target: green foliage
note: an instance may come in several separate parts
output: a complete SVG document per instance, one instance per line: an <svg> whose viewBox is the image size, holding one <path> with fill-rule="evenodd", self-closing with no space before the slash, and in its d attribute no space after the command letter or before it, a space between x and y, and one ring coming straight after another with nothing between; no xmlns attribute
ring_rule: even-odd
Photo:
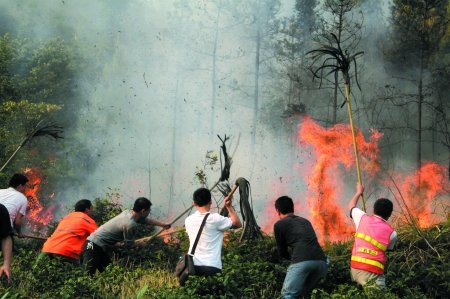
<svg viewBox="0 0 450 299"><path fill-rule="evenodd" d="M59 39L54 39L46 42L33 50L27 62L27 72L22 84L23 89L27 97L33 101L46 101L63 104L67 103L66 98L71 96L70 92L74 90L72 81L75 76L75 67L74 63L75 59L63 40Z"/></svg>
<svg viewBox="0 0 450 299"><path fill-rule="evenodd" d="M390 48L387 53L386 59L391 61L403 70L405 67L413 65L423 68L427 68L428 63L437 50L442 37L443 37L448 21L448 16L446 11L447 1L443 0L421 1L413 0L415 1L395 0L391 8L393 17L391 31Z"/></svg>
<svg viewBox="0 0 450 299"><path fill-rule="evenodd" d="M422 237L411 227L404 228L400 233L399 241L395 250L388 255L389 263L386 277L393 291L403 297L411 296L411 290L417 290L417 293L422 292L426 297L441 298L446 297L449 292L450 286L448 279L450 272L448 257L450 240L449 227L448 222L433 227L422 232Z"/></svg>
<svg viewBox="0 0 450 299"><path fill-rule="evenodd" d="M75 86L75 79L81 60L76 53L73 48L60 38L51 39L40 43L30 40L13 38L8 33L0 37L0 100L16 101L20 99L27 99L33 102L45 102L61 104L68 104L74 96Z"/></svg>
<svg viewBox="0 0 450 299"><path fill-rule="evenodd" d="M81 103L78 98L77 77L83 67L83 62L75 46L60 38L38 41L31 39L21 39L8 34L0 35L0 149L0 165L3 165L25 139L40 120L62 126L64 130L75 124L78 117L78 108ZM67 181L73 182L74 172L80 171L78 166L70 165L70 160L65 157L61 159L61 154L68 154L74 152L78 154L87 152L86 148L73 138L70 143L58 142L41 142L44 137L30 139L21 149L0 175L0 183L4 187L12 173L21 171L26 167L39 168L47 181L43 184L39 196L46 198L56 191L55 185L63 175ZM92 168L94 161L88 161ZM58 188L64 187L59 184Z"/></svg>
<svg viewBox="0 0 450 299"><path fill-rule="evenodd" d="M207 172L210 171L215 171L216 169L217 164L218 160L218 155L214 151L208 150L205 155L205 159L203 161L203 166L201 167L196 166L195 176L195 180L203 186L207 186L207 176L208 178Z"/></svg>
<svg viewBox="0 0 450 299"><path fill-rule="evenodd" d="M313 290L312 298L322 299L323 298L350 299L376 299L380 298L391 299L396 299L401 298L389 291L376 289L377 288L369 288L363 289L360 287L354 285L345 284L334 286L334 291L328 293L321 289ZM422 298L420 297L410 297L413 298Z"/></svg>
<svg viewBox="0 0 450 299"><path fill-rule="evenodd" d="M230 246L225 246L223 250L223 254L225 255L229 253L234 254L241 256L245 260L250 261L275 263L279 262L279 257L277 252L276 245L274 238L268 236L264 236L263 239L243 241L242 243L239 243L240 234L237 233L228 235L229 244L233 244ZM257 256L254 252L258 252Z"/></svg>
<svg viewBox="0 0 450 299"><path fill-rule="evenodd" d="M11 101L7 101L0 103L0 145L3 149L0 154L1 167L11 155L28 135L31 131L44 116L48 117L55 114L62 107L58 105L45 103L31 103L25 99L17 102ZM23 163L20 162L24 160L28 162L36 160L35 153L31 152L24 151L19 152L21 159L17 159L16 163L9 166L12 169L17 169L23 167ZM4 180L9 178L9 174L1 178ZM45 137L36 137L40 139Z"/></svg>
<svg viewBox="0 0 450 299"><path fill-rule="evenodd" d="M111 193L107 193L105 197L101 198L95 198L92 203L93 205L93 211L91 215L96 222L98 226L99 226L121 213L123 209L120 203L121 196L116 192Z"/></svg>
<svg viewBox="0 0 450 299"><path fill-rule="evenodd" d="M337 285L352 284L350 279L350 275L349 270L345 271L342 270L349 267L350 256L351 254L352 242L338 242L336 243L328 244L325 247L325 251L330 261L328 268L327 276L327 280L320 283L319 287L328 292L332 292ZM329 280L333 281L332 285L328 284Z"/></svg>
<svg viewBox="0 0 450 299"><path fill-rule="evenodd" d="M187 251L188 243L186 232L178 233L167 244L160 238L153 239L140 247L118 251L111 265L103 272L90 277L82 271L79 266L57 259L44 257L39 263L35 263L42 241L17 239L16 245L19 249L15 255L12 267L13 285L0 284L0 297L11 298L190 298L279 298L287 264L278 263L274 238L266 235L263 239L239 243L240 232L233 232L227 235L223 251L223 272L211 277L190 277L184 288L179 286L172 273L178 257ZM350 280L349 265L351 242L330 243L325 246L325 250L330 259L330 263L326 279L319 284L312 294L312 298L386 298L390 299L405 298L445 298L450 291L450 284L447 279L450 274L449 259L450 230L448 222L421 232L430 243L425 242L412 228L405 228L399 231L399 241L395 250L389 253L386 279L388 289L362 288ZM103 218L113 211L105 208L99 217ZM99 200L103 206L108 207L108 197ZM143 230L142 235L149 234Z"/></svg>
<svg viewBox="0 0 450 299"><path fill-rule="evenodd" d="M11 69L13 68L14 62L17 55L15 48L16 47L10 36L7 34L0 37L0 100L9 99L13 98L17 96L17 92L15 86L14 77L11 73Z"/></svg>
<svg viewBox="0 0 450 299"><path fill-rule="evenodd" d="M80 276L75 276L67 279L55 295L56 295L60 298L68 299L73 298L102 298L98 293L94 286L90 281L91 279L83 274Z"/></svg>

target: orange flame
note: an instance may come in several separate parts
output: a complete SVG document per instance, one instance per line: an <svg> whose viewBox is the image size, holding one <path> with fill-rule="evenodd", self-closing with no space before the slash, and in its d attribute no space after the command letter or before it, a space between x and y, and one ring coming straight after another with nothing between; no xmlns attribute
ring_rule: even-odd
<svg viewBox="0 0 450 299"><path fill-rule="evenodd" d="M185 232L185 228L183 227L178 227L172 226L170 229L166 230L165 230L158 236L162 237L164 243L169 244L177 244L177 246L179 246L181 239L180 241L180 236Z"/></svg>
<svg viewBox="0 0 450 299"><path fill-rule="evenodd" d="M39 199L39 194L41 190L42 179L43 175L38 169L33 168L25 168L24 172L29 180L27 189L25 191L25 195L28 199L28 206L29 210L27 214L27 226L31 227L35 231L39 231L46 225L50 223L53 219L53 212L56 206L51 205L45 209ZM50 195L50 200L52 200L54 194Z"/></svg>
<svg viewBox="0 0 450 299"><path fill-rule="evenodd" d="M311 176L309 178L309 188L307 194L307 201L311 210L312 222L318 233L320 243L339 241L348 238L355 229L347 223L346 210L339 207L338 200L343 182L339 166L343 165L347 170L355 165L355 160L351 130L348 125L338 124L331 128L327 129L322 127L309 118L305 118L298 133L300 144L311 146L317 158L317 164L313 167ZM371 140L366 142L360 131L356 131L356 137L362 162L362 167L366 172L374 175L380 170L380 164L378 160L379 152L377 143L382 134L376 131L372 131Z"/></svg>
<svg viewBox="0 0 450 299"><path fill-rule="evenodd" d="M347 170L353 170L355 166L355 161L352 136L348 125L339 124L329 129L323 128L308 117L303 120L297 137L302 147L308 146L312 148L311 154L316 157L315 163L311 163L311 158L302 162L303 168L298 170L304 173L308 184L307 195L307 203L311 216L311 220L316 230L320 244L348 239L354 231L347 214L347 210L339 205L338 198L342 198L344 180L341 165ZM398 203L406 214L405 206L422 228L438 222L447 217L450 186L446 172L446 166L431 162L427 162L416 173L408 175L396 175L391 182L382 182L392 190ZM384 135L372 129L370 138L367 142L360 131L356 131L356 136L361 164L366 180L374 180L376 175L380 170L378 140ZM264 220L261 226L263 231L267 232L272 230L272 226L278 219L273 207L275 196L270 196L271 199L264 211ZM281 184L274 180L272 188L277 194L282 190ZM443 204L439 206L436 200L442 194ZM394 181L399 190L394 192L395 188Z"/></svg>
<svg viewBox="0 0 450 299"><path fill-rule="evenodd" d="M446 168L442 165L432 162L427 162L416 172L405 177L397 174L394 179L394 181L402 183L396 183L396 187L390 189L395 190L394 195L402 209L408 209L411 214L417 222L420 227L427 227L438 222L442 217L432 211L433 206L435 203L435 199L441 194L448 196L450 189L450 184L446 175ZM388 186L392 186L394 182L387 182ZM445 210L441 212L445 215ZM404 214L408 213L404 210Z"/></svg>

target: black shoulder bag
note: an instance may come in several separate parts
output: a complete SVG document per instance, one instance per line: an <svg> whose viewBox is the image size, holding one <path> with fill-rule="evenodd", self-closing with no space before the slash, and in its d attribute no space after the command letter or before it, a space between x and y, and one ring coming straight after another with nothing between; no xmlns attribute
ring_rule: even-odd
<svg viewBox="0 0 450 299"><path fill-rule="evenodd" d="M195 270L193 258L194 253L201 234L204 227L207 219L209 215L209 213L207 213L204 218L198 232L194 243L190 253L185 254L178 262L175 269L175 276L176 276L178 280L180 285L183 286L187 280L189 275L193 275L195 274Z"/></svg>

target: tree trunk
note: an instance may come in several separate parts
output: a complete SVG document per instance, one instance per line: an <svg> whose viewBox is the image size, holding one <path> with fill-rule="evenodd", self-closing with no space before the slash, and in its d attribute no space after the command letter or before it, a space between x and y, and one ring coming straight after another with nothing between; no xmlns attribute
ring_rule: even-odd
<svg viewBox="0 0 450 299"><path fill-rule="evenodd" d="M416 164L418 170L421 166L422 155L421 151L422 137L422 122L423 90L423 79L424 57L424 52L423 48L425 44L426 44L422 37L422 41L419 57L419 67L418 90L418 102L417 137L417 157ZM424 18L424 25L427 18Z"/></svg>
<svg viewBox="0 0 450 299"><path fill-rule="evenodd" d="M261 36L260 27L260 23L259 18L257 22L256 43L255 61L254 92L253 118L252 138L251 141L251 151L253 154L256 146L256 136L258 116L259 100L259 86L260 64Z"/></svg>
<svg viewBox="0 0 450 299"><path fill-rule="evenodd" d="M418 120L417 129L417 158L416 162L417 164L417 169L419 169L421 165L421 158L422 160L421 153L422 133L422 112L423 96L422 91L423 93L422 87L423 81L421 77L423 75L420 75L420 77L418 87L418 117L417 122Z"/></svg>
<svg viewBox="0 0 450 299"><path fill-rule="evenodd" d="M177 132L178 124L177 126L178 108L179 106L178 99L179 79L177 76L176 86L174 94L173 114L172 127L172 141L171 156L170 179L169 192L168 213L168 217L172 216L173 203L175 195L174 196L175 184L176 163L177 151ZM178 70L176 74L179 74Z"/></svg>
<svg viewBox="0 0 450 299"><path fill-rule="evenodd" d="M335 72L334 92L333 105L333 110L332 125L335 125L337 122L337 105L338 87L338 83L339 85L338 78L339 76L338 72Z"/></svg>
<svg viewBox="0 0 450 299"><path fill-rule="evenodd" d="M221 7L219 6L215 24L215 33L213 49L212 58L212 76L211 80L212 92L211 117L210 126L211 124L210 139L210 144L212 145L215 133L216 106L217 86L217 59L218 43L219 27L219 23L221 11Z"/></svg>

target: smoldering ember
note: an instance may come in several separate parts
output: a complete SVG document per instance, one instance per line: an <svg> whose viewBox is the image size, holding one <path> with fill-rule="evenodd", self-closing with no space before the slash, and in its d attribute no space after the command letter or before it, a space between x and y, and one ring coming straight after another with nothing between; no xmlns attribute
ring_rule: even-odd
<svg viewBox="0 0 450 299"><path fill-rule="evenodd" d="M450 291L448 276L450 181L450 2L446 0L391 1L343 0L236 0L105 1L70 0L16 1L0 0L0 189L7 189L14 173L24 174L28 180L23 193L27 199L27 209L19 228L0 190L0 199L11 215L13 247L10 279L0 279L1 298L282 298L286 291L283 282L289 265L278 256L274 227L281 216L274 204L279 196L292 197L296 214L309 220L329 261L327 276L312 289L312 298L407 298L444 298ZM87 199L93 203L92 218L99 227L124 211L133 208L136 198L150 198L152 226L138 228L135 236L137 247L122 246L111 251L111 266L91 277L78 264L40 256L44 242L54 233L59 222L72 212L77 201ZM233 193L233 205L244 226L226 231L222 251L222 273L209 277L192 277L181 288L172 273L179 257L188 252L190 244L184 225L187 217L194 214L193 192L202 186L212 192L211 212L230 217L224 199ZM386 290L362 288L351 279L350 264L356 229L348 207L358 184L365 186L357 207L371 216L376 199L385 197L393 202L393 214L387 221L398 234L395 249L386 252ZM2 259L7 257L8 232L2 243ZM171 224L170 229L160 229L161 224ZM363 252L378 255L371 248Z"/></svg>

